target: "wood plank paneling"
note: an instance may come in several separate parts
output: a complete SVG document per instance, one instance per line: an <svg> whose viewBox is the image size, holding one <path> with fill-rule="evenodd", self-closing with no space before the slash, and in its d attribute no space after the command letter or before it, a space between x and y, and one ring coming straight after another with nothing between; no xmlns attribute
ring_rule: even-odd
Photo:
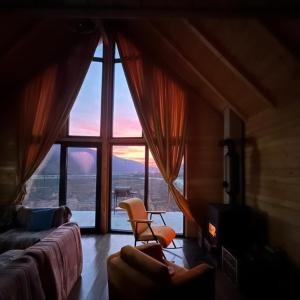
<svg viewBox="0 0 300 300"><path fill-rule="evenodd" d="M126 22L122 23L120 28L125 31L136 44L141 49L158 64L166 69L182 83L187 89L192 91L201 96L201 98L208 102L220 111L224 110L226 106L226 100L225 103L221 95L209 87L209 85L203 81L203 79L195 67L179 51L160 34L150 22L138 20L140 21L136 21Z"/></svg>
<svg viewBox="0 0 300 300"><path fill-rule="evenodd" d="M295 102L286 98L285 101L281 101L277 109L273 110L268 110L250 119L246 125L246 136L247 140L246 151L246 189L247 195L246 199L248 204L266 212L269 217L269 231L271 244L285 249L293 261L300 267L300 257L299 257L300 245L300 177L300 102Z"/></svg>
<svg viewBox="0 0 300 300"><path fill-rule="evenodd" d="M17 134L17 119L16 106L11 103L2 104L3 105L0 109L1 116L0 121L0 139L1 143L0 152L0 204L6 203L13 200L15 191L16 183L17 151L17 142L16 138Z"/></svg>
<svg viewBox="0 0 300 300"><path fill-rule="evenodd" d="M225 100L231 105L234 110L242 116L248 117L270 106L270 102L261 96L255 88L251 85L246 83L245 79L241 80L241 75L233 71L232 67L225 63L224 58L210 48L208 46L196 25L182 19L178 20L160 21L151 22L162 34L197 70L214 88L220 92ZM179 35L181 38L177 39Z"/></svg>
<svg viewBox="0 0 300 300"><path fill-rule="evenodd" d="M208 202L222 202L223 196L222 182L223 178L223 148L218 145L219 141L223 138L223 115L212 108L205 102L199 99L195 98L190 100L188 141L187 148L186 162L187 166L186 182L187 186L187 197L190 203L190 206L198 223L202 225L205 219L206 210ZM196 232L187 227L187 235L195 235Z"/></svg>
<svg viewBox="0 0 300 300"><path fill-rule="evenodd" d="M279 102L283 99L290 99L297 100L300 93L300 65L298 60L286 49L278 41L260 22L253 18L203 18L197 21L205 31L209 33L210 37L214 40L215 45L220 45L220 49L229 57L233 58L251 78L258 82L261 87L268 91L274 100Z"/></svg>

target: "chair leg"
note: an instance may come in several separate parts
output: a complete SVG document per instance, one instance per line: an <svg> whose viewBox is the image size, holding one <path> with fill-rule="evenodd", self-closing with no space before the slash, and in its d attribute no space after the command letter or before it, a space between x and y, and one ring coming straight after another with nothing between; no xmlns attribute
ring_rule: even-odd
<svg viewBox="0 0 300 300"><path fill-rule="evenodd" d="M176 245L173 239L172 242L175 249L178 247Z"/></svg>
<svg viewBox="0 0 300 300"><path fill-rule="evenodd" d="M161 213L159 214L161 218L164 225L166 226L166 223Z"/></svg>
<svg viewBox="0 0 300 300"><path fill-rule="evenodd" d="M153 229L152 229L150 224L147 224L151 232L153 237L158 244L159 242L156 236L153 231Z"/></svg>

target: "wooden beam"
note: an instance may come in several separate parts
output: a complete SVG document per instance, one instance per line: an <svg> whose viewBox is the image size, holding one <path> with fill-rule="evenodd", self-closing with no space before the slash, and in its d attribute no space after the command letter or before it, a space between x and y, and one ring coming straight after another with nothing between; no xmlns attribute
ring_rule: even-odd
<svg viewBox="0 0 300 300"><path fill-rule="evenodd" d="M12 5L9 0L5 0L1 5L0 17L9 13L38 17L72 18L119 19L130 18L185 17L214 16L227 16L231 17L242 16L247 17L294 16L298 16L300 5L295 1L280 0L270 5L270 1L265 0L260 3L254 3L250 0L244 2L240 4L223 1L220 4L219 1L204 0L200 1L188 0L182 2L162 0L158 3L158 1L135 1L130 0L116 1L91 1L86 0L80 1L72 1L76 3L70 1L64 0L58 5L56 0L51 4L49 0L44 4L35 5L31 3L27 4L20 0L14 1Z"/></svg>
<svg viewBox="0 0 300 300"><path fill-rule="evenodd" d="M261 89L257 85L253 84L251 80L245 75L243 71L239 68L222 53L212 43L201 31L198 27L193 24L190 20L186 19L182 20L187 28L194 33L197 37L217 58L234 74L249 88L251 89L258 99L259 99L265 104L270 107L275 107L275 101L269 96L267 97Z"/></svg>
<svg viewBox="0 0 300 300"><path fill-rule="evenodd" d="M246 120L248 117L241 112L232 104L230 100L225 97L222 92L213 85L210 80L209 80L183 55L183 53L178 50L169 39L168 37L167 37L157 28L150 22L148 22L149 25L153 31L155 31L158 36L162 39L169 49L171 51L192 70L195 75L219 98L230 108L236 113L238 114L241 119Z"/></svg>

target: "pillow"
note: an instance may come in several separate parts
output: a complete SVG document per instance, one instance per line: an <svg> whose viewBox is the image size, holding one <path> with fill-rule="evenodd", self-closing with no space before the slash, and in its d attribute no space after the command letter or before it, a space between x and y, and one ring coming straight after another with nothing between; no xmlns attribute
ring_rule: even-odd
<svg viewBox="0 0 300 300"><path fill-rule="evenodd" d="M54 213L56 209L50 208L46 208L48 209L39 209L33 210L30 212L29 221L26 229L30 231L35 231L48 230L52 228L53 220Z"/></svg>

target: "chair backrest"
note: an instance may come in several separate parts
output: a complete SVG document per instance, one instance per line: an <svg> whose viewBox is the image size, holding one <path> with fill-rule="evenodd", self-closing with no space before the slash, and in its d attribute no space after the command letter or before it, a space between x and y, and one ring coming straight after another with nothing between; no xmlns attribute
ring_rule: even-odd
<svg viewBox="0 0 300 300"><path fill-rule="evenodd" d="M142 200L138 198L132 198L120 202L119 205L121 208L126 209L128 214L129 220L140 219L148 219L148 217L146 209L144 204ZM133 232L139 234L145 231L148 227L149 226L145 223L139 223L137 227L137 232L136 230L135 223L131 222L131 224Z"/></svg>
<svg viewBox="0 0 300 300"><path fill-rule="evenodd" d="M148 255L136 248L128 245L121 248L120 254L121 258L129 265L133 268L142 273L153 280L156 280L160 285L164 285L170 282L170 277L169 270L167 265Z"/></svg>
<svg viewBox="0 0 300 300"><path fill-rule="evenodd" d="M109 299L112 300L127 299L136 300L161 300L169 299L166 292L171 283L171 279L168 267L164 264L139 250L130 246L124 246L120 252L110 255L107 260L107 271L108 277Z"/></svg>

